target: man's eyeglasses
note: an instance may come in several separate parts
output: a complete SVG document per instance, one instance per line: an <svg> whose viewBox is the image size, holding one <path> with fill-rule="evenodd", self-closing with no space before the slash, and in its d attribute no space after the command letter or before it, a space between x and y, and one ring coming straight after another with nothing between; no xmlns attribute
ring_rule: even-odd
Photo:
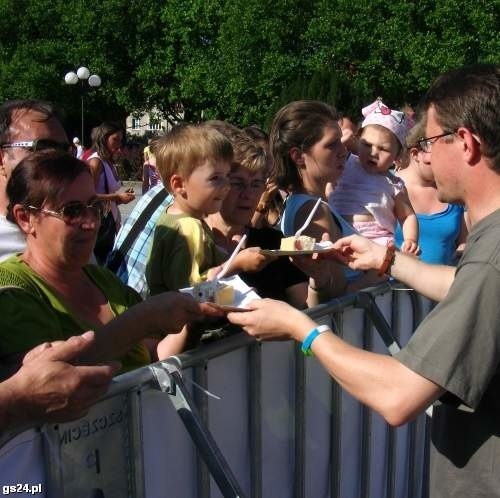
<svg viewBox="0 0 500 498"><path fill-rule="evenodd" d="M64 142L58 142L53 140L47 139L38 139L34 140L26 141L21 141L3 144L0 147L2 149L23 148L32 152L37 152L50 150L54 150L68 153L73 154L74 152L74 147L70 143Z"/></svg>
<svg viewBox="0 0 500 498"><path fill-rule="evenodd" d="M456 133L456 129L455 131L448 132L438 135L432 137L424 138L419 139L416 143L418 146L422 151L427 153L431 151L432 145L440 138L448 136L453 135Z"/></svg>
<svg viewBox="0 0 500 498"><path fill-rule="evenodd" d="M90 215L94 217L95 219L100 220L104 212L104 202L102 201L96 200L86 205L81 202L76 201L68 203L57 210L51 210L39 207L36 207L31 205L27 206L28 209L38 211L47 215L59 218L69 225L75 225L79 224Z"/></svg>

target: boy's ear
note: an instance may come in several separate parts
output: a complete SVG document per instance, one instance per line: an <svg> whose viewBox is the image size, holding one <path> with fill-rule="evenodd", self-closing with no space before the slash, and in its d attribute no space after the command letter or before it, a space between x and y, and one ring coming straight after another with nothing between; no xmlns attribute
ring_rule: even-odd
<svg viewBox="0 0 500 498"><path fill-rule="evenodd" d="M175 195L179 195L183 197L185 197L185 189L184 182L185 184L183 177L177 174L173 174L170 179L170 191Z"/></svg>
<svg viewBox="0 0 500 498"><path fill-rule="evenodd" d="M303 152L297 147L292 147L289 152L290 157L295 164L300 167L300 166L304 166L305 163L304 156Z"/></svg>

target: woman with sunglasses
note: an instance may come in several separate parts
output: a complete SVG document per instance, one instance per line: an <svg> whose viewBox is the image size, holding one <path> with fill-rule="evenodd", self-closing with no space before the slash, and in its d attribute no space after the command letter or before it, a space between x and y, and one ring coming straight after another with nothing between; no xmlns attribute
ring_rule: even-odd
<svg viewBox="0 0 500 498"><path fill-rule="evenodd" d="M127 204L135 199L134 191L120 191L122 184L118 176L114 161L121 150L123 143L123 128L117 124L105 122L93 129L91 135L93 152L87 160L93 178L96 191L99 199L108 203L112 216L103 220L103 225L97 239L94 252L99 263L104 264L109 253L112 249L115 236L120 227L121 219L117 204Z"/></svg>
<svg viewBox="0 0 500 498"><path fill-rule="evenodd" d="M205 312L219 314L193 301L192 297L176 293L163 293L142 303L140 296L105 268L87 264L93 249L102 211L102 202L97 198L92 177L84 163L71 156L55 152L33 153L22 161L14 171L7 185L9 201L7 216L26 234L27 247L24 253L15 255L0 264L0 286L4 287L0 293L0 313L5 317L0 336L0 356L3 362L18 363L25 352L42 343L64 340L77 333L92 329L96 331L96 345L81 361L92 363L120 358L124 369L132 369L155 360L155 351L149 351L143 342L144 338L179 332L188 320L202 319ZM167 355L178 351L183 345L172 335L160 342Z"/></svg>

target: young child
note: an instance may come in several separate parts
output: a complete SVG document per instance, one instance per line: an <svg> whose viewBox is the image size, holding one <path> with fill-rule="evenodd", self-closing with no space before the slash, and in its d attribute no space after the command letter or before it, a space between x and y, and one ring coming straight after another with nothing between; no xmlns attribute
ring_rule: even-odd
<svg viewBox="0 0 500 498"><path fill-rule="evenodd" d="M467 221L463 206L440 201L430 162L430 154L423 151L419 145L419 141L425 134L426 119L424 115L412 128L406 138L408 157L408 165L402 169L398 170L397 174L404 182L410 200L415 210L419 225L419 245L421 250L420 259L426 263L450 265L456 264L457 256L462 252L468 232ZM399 224L395 233L396 246L401 246L403 238Z"/></svg>
<svg viewBox="0 0 500 498"><path fill-rule="evenodd" d="M211 231L203 220L207 215L219 211L223 201L229 191L229 183L228 176L233 158L233 150L230 142L218 131L206 126L185 125L175 128L164 137L160 138L156 148L156 164L165 187L173 196L173 201L159 219L156 227L150 256L146 271L146 277L151 294L187 287L206 279L208 270L221 264L225 259L223 255L216 247Z"/></svg>
<svg viewBox="0 0 500 498"><path fill-rule="evenodd" d="M392 174L389 170L403 150L408 129L404 113L390 109L379 99L362 110L364 118L358 144L359 157L351 153L346 163L345 171L329 197L329 205L350 222L359 233L383 245L394 242L394 236L397 220L401 224L404 240L401 246L403 252L418 254L418 221L410 202L403 181Z"/></svg>

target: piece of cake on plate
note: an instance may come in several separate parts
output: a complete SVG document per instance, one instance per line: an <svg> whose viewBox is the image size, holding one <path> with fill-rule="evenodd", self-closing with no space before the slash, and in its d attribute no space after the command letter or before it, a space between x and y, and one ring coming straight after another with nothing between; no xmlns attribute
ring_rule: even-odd
<svg viewBox="0 0 500 498"><path fill-rule="evenodd" d="M195 284L193 287L193 296L197 302L212 302L221 305L232 305L234 301L234 288L231 286L218 281L208 281Z"/></svg>
<svg viewBox="0 0 500 498"><path fill-rule="evenodd" d="M298 237L292 236L281 239L280 250L288 251L301 250L314 250L316 239L312 237L302 235Z"/></svg>

